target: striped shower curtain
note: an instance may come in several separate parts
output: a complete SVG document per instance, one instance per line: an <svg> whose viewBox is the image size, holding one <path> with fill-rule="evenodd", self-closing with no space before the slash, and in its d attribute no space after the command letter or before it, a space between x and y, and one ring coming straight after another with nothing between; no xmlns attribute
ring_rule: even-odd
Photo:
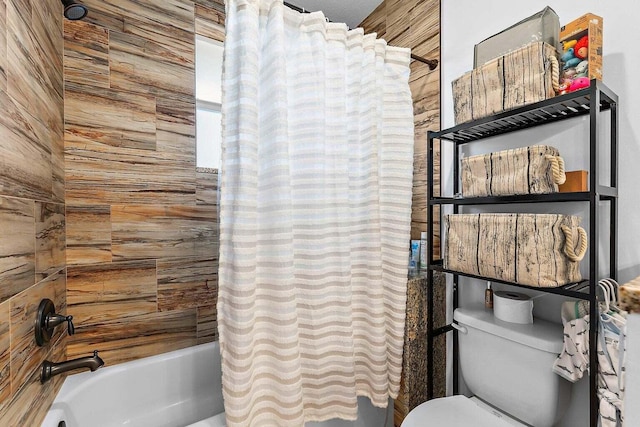
<svg viewBox="0 0 640 427"><path fill-rule="evenodd" d="M355 419L357 415L357 396L368 396L375 406L384 407L399 391L404 330L413 161L413 110L408 83L410 52L406 49L392 47L359 29L349 31L344 24L327 23L322 13L301 14L285 7L282 0L228 0L223 81L223 151L221 186L219 290L218 317L223 369L223 391L228 426L301 426L308 421L321 421L332 418Z"/></svg>

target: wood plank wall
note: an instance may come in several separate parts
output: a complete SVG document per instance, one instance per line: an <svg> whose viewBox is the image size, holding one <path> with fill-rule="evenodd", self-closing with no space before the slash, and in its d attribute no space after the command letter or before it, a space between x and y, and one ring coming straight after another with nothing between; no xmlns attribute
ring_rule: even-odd
<svg viewBox="0 0 640 427"><path fill-rule="evenodd" d="M64 78L65 126L64 139L67 227L67 303L76 323L76 334L69 340L67 351L69 358L82 356L97 348L107 365L112 365L217 339L216 313L218 252L217 201L217 174L195 171L195 33L221 40L224 36L224 6L222 0L175 0L170 2L139 0L84 0L90 14L83 21L64 21Z"/></svg>
<svg viewBox="0 0 640 427"><path fill-rule="evenodd" d="M57 0L0 0L0 281L0 426L38 426L63 381L59 376L44 385L39 384L39 367L43 360L60 361L65 359L66 332L59 328L50 342L42 347L36 347L33 326L40 299L47 298L53 300L58 311L65 314L65 210L64 201L62 4Z"/></svg>

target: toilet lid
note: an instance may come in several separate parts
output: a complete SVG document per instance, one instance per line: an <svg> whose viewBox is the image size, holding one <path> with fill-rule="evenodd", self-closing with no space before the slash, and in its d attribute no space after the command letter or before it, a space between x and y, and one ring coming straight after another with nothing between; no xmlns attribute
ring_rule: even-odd
<svg viewBox="0 0 640 427"><path fill-rule="evenodd" d="M426 402L418 406L411 411L404 420L400 427L423 427L428 426L459 427L510 427L512 426L497 415L486 410L480 407L470 399L462 395L457 395L449 397L435 399Z"/></svg>

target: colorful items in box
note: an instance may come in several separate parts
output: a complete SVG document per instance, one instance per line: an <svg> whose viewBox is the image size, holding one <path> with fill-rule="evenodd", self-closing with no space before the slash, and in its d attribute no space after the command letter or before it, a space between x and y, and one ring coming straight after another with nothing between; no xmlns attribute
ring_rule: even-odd
<svg viewBox="0 0 640 427"><path fill-rule="evenodd" d="M574 39L563 42L564 53L561 57L563 71L561 78L559 90L559 94L563 94L575 91L589 86L590 82L588 76L588 36L584 35L578 39Z"/></svg>

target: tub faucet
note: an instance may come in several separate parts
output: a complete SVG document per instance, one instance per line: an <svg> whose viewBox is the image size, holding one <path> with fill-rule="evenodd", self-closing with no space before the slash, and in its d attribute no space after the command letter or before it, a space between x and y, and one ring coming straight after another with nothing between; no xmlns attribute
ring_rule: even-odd
<svg viewBox="0 0 640 427"><path fill-rule="evenodd" d="M69 371L81 368L87 368L94 371L103 366L104 362L98 355L98 351L94 351L92 356L83 357L63 362L57 363L51 362L47 360L43 361L41 368L41 383L43 384L56 375Z"/></svg>

